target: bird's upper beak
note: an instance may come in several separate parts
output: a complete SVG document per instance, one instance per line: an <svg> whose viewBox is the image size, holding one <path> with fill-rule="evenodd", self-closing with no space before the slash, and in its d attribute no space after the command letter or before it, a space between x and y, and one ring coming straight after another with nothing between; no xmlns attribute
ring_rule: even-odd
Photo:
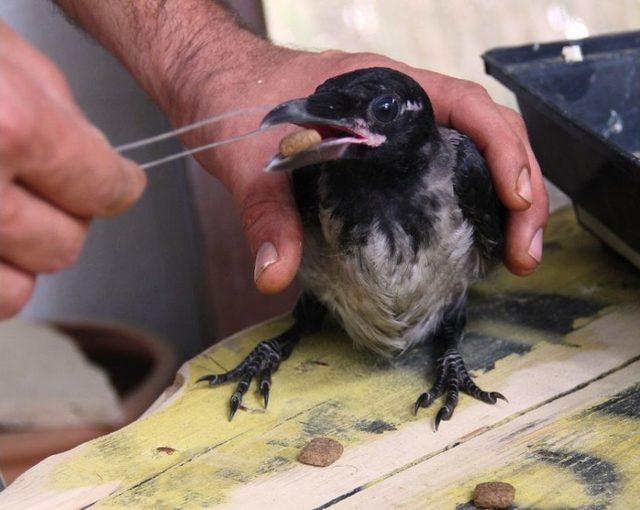
<svg viewBox="0 0 640 510"><path fill-rule="evenodd" d="M331 160L339 159L351 144L364 144L372 146L380 145L385 139L382 135L371 133L362 119L343 119L327 118L309 113L307 109L307 98L293 100L280 104L269 112L262 121L261 127L267 127L279 124L290 123L309 129L314 129L320 134L322 141L317 145L294 155L287 157L277 153L267 165L265 170L270 171L290 170Z"/></svg>

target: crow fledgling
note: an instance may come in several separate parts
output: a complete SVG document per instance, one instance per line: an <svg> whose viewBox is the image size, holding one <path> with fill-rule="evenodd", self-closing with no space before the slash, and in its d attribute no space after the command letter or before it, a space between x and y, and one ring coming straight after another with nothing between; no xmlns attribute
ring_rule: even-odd
<svg viewBox="0 0 640 510"><path fill-rule="evenodd" d="M471 380L458 349L466 322L466 298L468 286L503 256L503 209L496 196L484 160L471 140L457 131L437 126L430 100L419 84L405 74L386 68L367 68L337 76L320 85L311 96L286 102L273 109L263 120L262 126L290 123L319 131L322 143L290 157L274 156L266 170L292 170L294 193L304 225L304 245L300 276L304 291L294 310L294 325L282 334L259 344L240 365L227 373L202 377L213 386L230 380L240 380L230 402L232 418L253 378L259 378L259 388L267 405L272 374L289 355L302 335L318 330L327 311L335 317L355 343L384 355L401 353L421 342L435 342L439 353L435 384L416 400L415 411L445 394L444 404L436 416L436 430L441 420L448 420L456 407L460 390L493 405L502 394L483 391Z"/></svg>

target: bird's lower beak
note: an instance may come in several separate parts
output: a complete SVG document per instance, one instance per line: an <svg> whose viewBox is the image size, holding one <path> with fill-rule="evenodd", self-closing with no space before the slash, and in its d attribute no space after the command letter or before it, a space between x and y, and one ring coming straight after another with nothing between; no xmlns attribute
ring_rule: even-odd
<svg viewBox="0 0 640 510"><path fill-rule="evenodd" d="M348 147L353 144L380 145L379 135L370 134L363 121L342 119L330 119L310 114L307 109L307 99L302 98L286 102L276 107L267 114L261 124L262 128L279 124L290 123L309 129L314 129L319 133L322 139L319 144L291 156L286 157L280 154L276 154L267 165L265 171L277 171L290 170L341 158Z"/></svg>

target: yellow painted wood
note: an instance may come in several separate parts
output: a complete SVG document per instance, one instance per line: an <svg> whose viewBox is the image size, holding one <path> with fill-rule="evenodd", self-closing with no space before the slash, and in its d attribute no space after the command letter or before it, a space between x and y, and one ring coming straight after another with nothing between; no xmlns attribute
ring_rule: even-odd
<svg viewBox="0 0 640 510"><path fill-rule="evenodd" d="M159 509L217 507L250 508L315 508L360 489L362 498L380 482L390 483L411 466L439 460L452 444L463 443L547 405L552 400L625 365L640 354L640 277L624 262L606 252L595 240L577 226L570 209L555 214L546 236L545 261L536 276L521 280L500 269L474 290L465 355L481 386L507 394L511 402L490 406L463 396L453 419L434 434L432 424L437 407L412 415L412 404L431 379L431 357L418 348L390 365L367 353L355 350L339 328L329 325L321 333L305 338L275 375L269 408L266 412L253 388L245 396L246 410L239 410L233 422L227 422L228 400L234 388L231 384L213 389L193 383L201 375L234 367L259 341L281 332L291 319L285 317L242 332L188 362L181 369L172 388L138 421L119 431L49 459L30 470L0 495L0 508L77 508L95 502L94 508L150 508ZM332 436L346 445L343 457L330 467L321 469L296 463L297 452L309 439L319 436Z"/></svg>
<svg viewBox="0 0 640 510"><path fill-rule="evenodd" d="M410 467L404 471L388 477L336 505L335 509L414 508L471 510L470 501L476 484L486 481L504 481L516 486L516 507L534 510L605 508L611 510L631 510L640 507L640 377L640 362L636 362L591 384L510 421L439 455Z"/></svg>

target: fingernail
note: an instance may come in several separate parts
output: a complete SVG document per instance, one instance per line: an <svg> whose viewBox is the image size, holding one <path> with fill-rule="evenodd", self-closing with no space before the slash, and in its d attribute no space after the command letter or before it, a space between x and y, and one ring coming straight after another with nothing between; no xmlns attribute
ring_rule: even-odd
<svg viewBox="0 0 640 510"><path fill-rule="evenodd" d="M105 215L110 216L121 212L129 207L139 199L145 189L147 181L146 174L139 166L132 162L126 160L121 163L121 170L117 177L117 189L114 193L111 203L107 204L106 208Z"/></svg>
<svg viewBox="0 0 640 510"><path fill-rule="evenodd" d="M265 242L260 247L257 253L254 271L254 281L257 281L260 276L264 271L267 268L278 260L278 254L274 245L270 242Z"/></svg>
<svg viewBox="0 0 640 510"><path fill-rule="evenodd" d="M541 228L536 231L533 237L529 246L528 253L531 257L535 259L537 263L540 263L542 259L543 245L543 229Z"/></svg>
<svg viewBox="0 0 640 510"><path fill-rule="evenodd" d="M147 182L147 177L145 171L140 168L140 166L133 162L127 161L126 170L130 173L131 177L131 186L132 194L137 197L137 196L141 195L146 186Z"/></svg>
<svg viewBox="0 0 640 510"><path fill-rule="evenodd" d="M532 189L531 185L530 172L526 167L522 169L516 183L516 191L518 195L528 203L531 204L533 199L532 194Z"/></svg>
<svg viewBox="0 0 640 510"><path fill-rule="evenodd" d="M125 160L122 164L123 173L120 182L120 192L112 208L116 212L121 212L122 209L130 206L141 196L146 186L147 179L145 173L138 165L131 161Z"/></svg>

